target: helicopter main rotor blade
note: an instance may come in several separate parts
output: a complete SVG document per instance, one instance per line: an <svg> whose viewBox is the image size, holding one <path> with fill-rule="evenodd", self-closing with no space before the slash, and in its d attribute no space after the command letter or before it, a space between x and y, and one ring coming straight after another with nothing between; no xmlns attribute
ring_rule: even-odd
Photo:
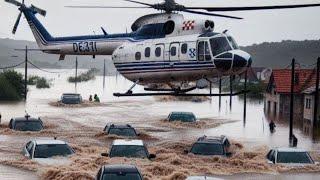
<svg viewBox="0 0 320 180"><path fill-rule="evenodd" d="M261 10L278 9L287 9L298 8L311 7L315 7L320 6L319 2L318 4L307 4L291 5L287 5L269 6L261 6L243 7L184 7L187 9L201 9L209 11L244 11L257 10Z"/></svg>
<svg viewBox="0 0 320 180"><path fill-rule="evenodd" d="M125 1L134 3L148 6L152 7L155 5L151 4L150 4L138 1L130 0L123 0Z"/></svg>
<svg viewBox="0 0 320 180"><path fill-rule="evenodd" d="M65 6L63 7L72 8L126 8L130 9L130 8L135 9L148 8L152 8L150 7L142 7L144 6L138 7L122 6Z"/></svg>
<svg viewBox="0 0 320 180"><path fill-rule="evenodd" d="M15 34L17 30L19 24L22 14L21 10L14 25L12 32L12 34Z"/></svg>
<svg viewBox="0 0 320 180"><path fill-rule="evenodd" d="M184 12L196 14L206 15L220 17L226 18L237 19L244 19L240 17L239 17L224 15L211 13L203 12L196 11L185 9L186 10L181 10Z"/></svg>
<svg viewBox="0 0 320 180"><path fill-rule="evenodd" d="M15 0L5 0L5 2L10 3L17 6L23 6L21 5L25 2L23 0L23 3L21 3Z"/></svg>

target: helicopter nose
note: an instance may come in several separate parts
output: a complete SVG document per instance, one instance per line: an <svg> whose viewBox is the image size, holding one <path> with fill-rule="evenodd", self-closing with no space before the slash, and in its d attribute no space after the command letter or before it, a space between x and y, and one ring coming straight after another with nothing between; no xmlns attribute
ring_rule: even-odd
<svg viewBox="0 0 320 180"><path fill-rule="evenodd" d="M249 67L250 67L252 63L252 59L250 55L246 52L241 50L234 50L232 53L234 54L233 59L233 64L232 66L234 70L238 70L242 68Z"/></svg>

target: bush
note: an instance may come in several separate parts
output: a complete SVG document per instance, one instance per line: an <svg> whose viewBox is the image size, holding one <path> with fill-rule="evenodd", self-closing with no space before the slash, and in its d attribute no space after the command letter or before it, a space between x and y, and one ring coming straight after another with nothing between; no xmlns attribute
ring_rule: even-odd
<svg viewBox="0 0 320 180"><path fill-rule="evenodd" d="M19 73L13 70L9 70L1 73L0 74L0 100L21 100L24 96L24 82L22 74Z"/></svg>
<svg viewBox="0 0 320 180"><path fill-rule="evenodd" d="M37 79L36 84L36 88L40 88L38 89L45 88L50 88L50 84L49 83L44 77L41 77Z"/></svg>
<svg viewBox="0 0 320 180"><path fill-rule="evenodd" d="M40 77L35 75L30 76L28 77L28 81L27 84L30 85L36 85L38 80L40 79Z"/></svg>
<svg viewBox="0 0 320 180"><path fill-rule="evenodd" d="M73 76L68 78L68 81L72 83L77 82L89 81L90 80L95 79L95 74L98 70L94 68L93 68L89 70L88 71L83 73L78 76L76 77L78 78L73 77Z"/></svg>

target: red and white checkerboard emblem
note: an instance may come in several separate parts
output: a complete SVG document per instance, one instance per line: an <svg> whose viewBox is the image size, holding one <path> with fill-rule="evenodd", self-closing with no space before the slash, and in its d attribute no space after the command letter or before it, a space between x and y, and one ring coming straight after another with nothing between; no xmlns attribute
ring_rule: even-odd
<svg viewBox="0 0 320 180"><path fill-rule="evenodd" d="M184 21L183 24L182 30L193 30L194 29L195 21L193 20L191 21Z"/></svg>

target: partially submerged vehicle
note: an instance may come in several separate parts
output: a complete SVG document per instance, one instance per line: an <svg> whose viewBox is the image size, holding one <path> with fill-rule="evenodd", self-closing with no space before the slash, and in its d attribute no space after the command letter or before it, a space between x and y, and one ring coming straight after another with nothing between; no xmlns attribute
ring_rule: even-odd
<svg viewBox="0 0 320 180"><path fill-rule="evenodd" d="M82 102L82 96L80 94L74 93L66 93L62 94L61 98L61 102L65 104L81 104Z"/></svg>
<svg viewBox="0 0 320 180"><path fill-rule="evenodd" d="M25 157L27 157L31 159L33 159L42 164L52 165L56 165L69 163L69 160L66 158L76 152L64 141L54 139L50 139L48 140L33 140L28 142L25 146L22 153L23 153ZM59 158L54 158L56 157L61 157Z"/></svg>
<svg viewBox="0 0 320 180"><path fill-rule="evenodd" d="M198 139L192 146L191 150L184 150L184 153L189 154L187 153L191 153L197 155L210 156L214 155L225 156L227 157L232 155L230 151L229 150L230 145L231 145L229 141L226 137L227 136L215 136L211 137L205 136L203 136L199 138Z"/></svg>
<svg viewBox="0 0 320 180"><path fill-rule="evenodd" d="M43 130L44 126L42 120L39 118L35 118L31 117L28 115L27 115L23 117L12 118L9 123L9 128L13 130L20 131L39 131Z"/></svg>
<svg viewBox="0 0 320 180"><path fill-rule="evenodd" d="M167 120L170 122L176 121L187 122L196 122L196 120L197 120L195 115L191 112L172 112L168 115Z"/></svg>
<svg viewBox="0 0 320 180"><path fill-rule="evenodd" d="M135 128L128 124L124 125L118 125L112 124L110 125L106 125L104 129L104 132L108 135L113 135L129 137L135 137L139 136L139 133L136 132Z"/></svg>
<svg viewBox="0 0 320 180"><path fill-rule="evenodd" d="M145 158L152 159L156 157L156 155L154 154L149 154L149 152L147 148L142 140L114 140L111 146L109 153L103 153L100 155L105 156L109 156L110 158L114 157L118 157L137 158Z"/></svg>
<svg viewBox="0 0 320 180"><path fill-rule="evenodd" d="M314 162L314 161L310 155L307 151L303 149L293 148L274 148L269 151L266 157L268 161L268 163L273 164L279 164L293 166L297 166L314 164L318 164L318 162Z"/></svg>
<svg viewBox="0 0 320 180"><path fill-rule="evenodd" d="M121 164L117 165L105 165L101 167L96 176L96 180L142 180L143 178L142 174L140 172L137 167L133 165L128 165Z"/></svg>

